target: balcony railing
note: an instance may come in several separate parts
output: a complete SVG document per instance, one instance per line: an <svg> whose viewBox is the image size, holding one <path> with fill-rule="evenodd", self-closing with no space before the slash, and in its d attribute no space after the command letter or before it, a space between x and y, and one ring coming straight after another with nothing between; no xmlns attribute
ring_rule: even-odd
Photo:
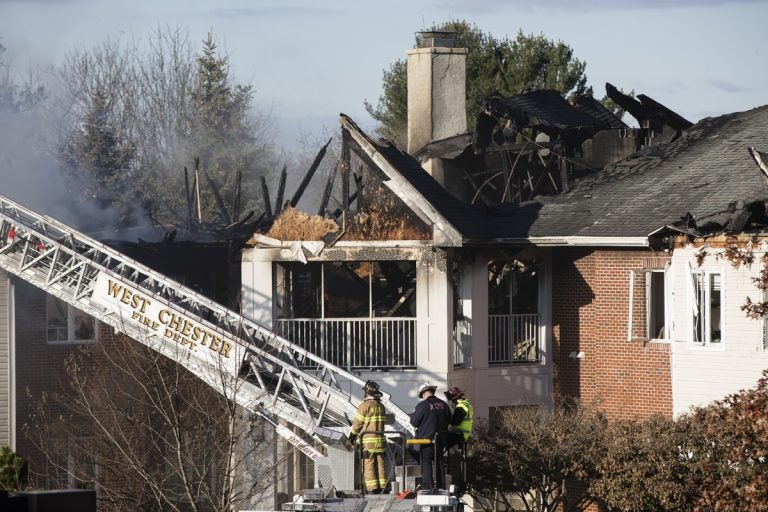
<svg viewBox="0 0 768 512"><path fill-rule="evenodd" d="M508 314L506 315L489 315L489 365L509 364L519 362L540 362L539 323L539 314Z"/></svg>
<svg viewBox="0 0 768 512"><path fill-rule="evenodd" d="M416 331L416 318L335 318L331 319L279 319L274 321L273 331L335 365L348 370L371 369L411 369L416 367L415 343Z"/></svg>

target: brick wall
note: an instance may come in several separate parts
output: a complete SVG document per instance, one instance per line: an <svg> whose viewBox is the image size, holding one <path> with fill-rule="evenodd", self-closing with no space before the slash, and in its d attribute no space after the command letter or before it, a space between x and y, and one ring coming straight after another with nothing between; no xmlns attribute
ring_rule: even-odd
<svg viewBox="0 0 768 512"><path fill-rule="evenodd" d="M30 472L38 472L43 466L44 459L27 436L22 432L23 426L31 421L30 417L43 392L49 392L59 389L66 378L64 364L66 358L78 345L48 345L46 326L46 294L39 289L14 277L15 296L16 348L15 358L16 372L16 403L17 453L30 462ZM44 485L48 482L38 482Z"/></svg>
<svg viewBox="0 0 768 512"><path fill-rule="evenodd" d="M636 339L627 342L630 271L643 269L644 259L655 255L648 250L580 249L554 251L552 284L554 383L555 396L577 396L587 403L596 403L609 419L646 418L656 413L672 416L670 349L669 344ZM645 292L642 272L635 277L634 296L633 333L641 331L645 321ZM572 353L584 353L581 359L570 357Z"/></svg>
<svg viewBox="0 0 768 512"><path fill-rule="evenodd" d="M46 305L46 293L38 288L17 278L13 278L15 290L15 326L16 350L15 354L16 400L16 452L30 462L30 472L36 480L31 484L43 487L54 487L67 482L63 475L57 476L65 481L54 481L43 456L36 448L24 431L24 425L33 422L30 416L34 411L44 393L58 393L68 381L65 366L67 358L81 350L82 344L47 344ZM99 342L107 342L113 338L115 332L107 326L100 325L98 336Z"/></svg>

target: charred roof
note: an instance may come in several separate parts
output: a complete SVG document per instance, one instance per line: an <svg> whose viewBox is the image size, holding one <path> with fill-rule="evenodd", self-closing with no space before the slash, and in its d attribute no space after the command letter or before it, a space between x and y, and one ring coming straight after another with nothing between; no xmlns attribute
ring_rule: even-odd
<svg viewBox="0 0 768 512"><path fill-rule="evenodd" d="M418 212L422 218L427 217L432 225L448 224L465 238L487 237L487 223L484 213L480 208L456 199L429 174L425 171L417 160L396 148L393 144L385 141L376 142L362 131L348 116L341 114L343 128L351 132L353 140L365 145L362 150L370 156L370 164L377 166L386 176L386 185L394 192L413 210ZM382 158L389 165L383 165Z"/></svg>
<svg viewBox="0 0 768 512"><path fill-rule="evenodd" d="M493 210L484 210L467 204L450 195L411 157L393 146L374 142L349 120L348 126L370 141L372 149L388 162L386 174L396 174L416 191L421 198L460 232L465 243L517 243L530 237L646 237L667 227L688 230L695 233L738 232L763 227L768 222L765 212L768 184L748 147L763 149L768 143L768 105L747 111L703 119L674 141L649 147L597 173L575 180L573 189L563 195L542 197L518 204L508 204Z"/></svg>
<svg viewBox="0 0 768 512"><path fill-rule="evenodd" d="M639 94L636 99L620 91L610 83L606 83L606 92L608 97L638 120L642 124L647 121L651 123L650 127L659 130L665 124L676 130L686 130L694 124L660 103L643 94Z"/></svg>
<svg viewBox="0 0 768 512"><path fill-rule="evenodd" d="M511 125L504 128L516 131L526 128L532 128L553 137L561 137L574 143L579 143L591 137L598 131L615 127L626 128L624 124L614 115L595 101L582 100L583 105L569 103L560 92L553 90L537 90L509 97L494 97L486 100L486 111L480 114L477 124L475 147L481 149L489 146L492 140L498 144L502 144L507 137L501 137L498 131L494 132L498 119L508 119Z"/></svg>
<svg viewBox="0 0 768 512"><path fill-rule="evenodd" d="M768 197L768 186L748 148L752 146L760 148L768 144L768 105L748 111L703 119L674 141L649 147L597 173L576 181L571 192L560 196L542 197L535 201L505 207L497 221L497 232L509 237L532 236L646 236L668 225L692 227L700 232L737 232L754 228L750 223L765 224L765 202Z"/></svg>

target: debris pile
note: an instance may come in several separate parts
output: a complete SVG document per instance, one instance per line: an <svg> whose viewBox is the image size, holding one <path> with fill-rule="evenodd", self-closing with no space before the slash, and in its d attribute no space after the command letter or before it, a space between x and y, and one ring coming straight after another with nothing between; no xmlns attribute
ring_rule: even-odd
<svg viewBox="0 0 768 512"><path fill-rule="evenodd" d="M334 220L317 215L312 216L291 206L289 206L277 216L266 235L269 237L286 241L318 241L323 239L327 234L337 232L339 227Z"/></svg>

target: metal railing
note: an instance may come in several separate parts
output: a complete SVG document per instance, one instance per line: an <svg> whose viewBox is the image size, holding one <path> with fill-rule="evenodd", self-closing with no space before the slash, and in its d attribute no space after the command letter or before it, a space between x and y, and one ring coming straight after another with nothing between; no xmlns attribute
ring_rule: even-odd
<svg viewBox="0 0 768 512"><path fill-rule="evenodd" d="M331 319L276 319L273 328L276 333L317 356L337 366L348 370L357 369L412 369L416 367L415 343L416 331L416 318L333 318Z"/></svg>
<svg viewBox="0 0 768 512"><path fill-rule="evenodd" d="M521 314L489 315L488 356L490 365L508 364L518 362L540 362L539 323L539 314L533 314Z"/></svg>

